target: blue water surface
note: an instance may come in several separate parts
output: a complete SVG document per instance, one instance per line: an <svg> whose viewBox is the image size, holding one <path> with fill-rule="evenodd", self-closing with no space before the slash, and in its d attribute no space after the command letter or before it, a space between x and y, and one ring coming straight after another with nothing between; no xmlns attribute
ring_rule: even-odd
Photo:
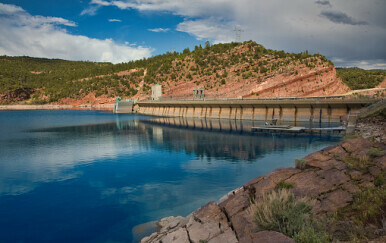
<svg viewBox="0 0 386 243"><path fill-rule="evenodd" d="M138 232L138 228L132 229L137 225L172 215L187 215L197 208L212 200L217 200L230 191L242 185L249 180L280 167L292 167L295 158L300 158L324 147L338 143L342 137L307 135L298 136L280 135L257 135L248 132L250 124L242 124L225 121L225 125L218 120L210 121L211 127L201 125L209 121L188 122L179 120L169 122L151 117L132 115L118 115L101 111L0 111L0 242L136 242L143 232Z"/></svg>

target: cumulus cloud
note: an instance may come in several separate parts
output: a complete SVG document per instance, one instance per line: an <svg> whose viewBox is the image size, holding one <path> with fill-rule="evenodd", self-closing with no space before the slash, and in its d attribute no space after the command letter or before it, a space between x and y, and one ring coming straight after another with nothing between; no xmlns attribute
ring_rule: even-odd
<svg viewBox="0 0 386 243"><path fill-rule="evenodd" d="M335 23L338 23L352 25L365 25L369 24L365 21L360 21L356 20L344 13L339 11L327 10L325 10L321 12L321 16L325 17L331 21Z"/></svg>
<svg viewBox="0 0 386 243"><path fill-rule="evenodd" d="M109 22L122 22L122 20L118 19L108 19Z"/></svg>
<svg viewBox="0 0 386 243"><path fill-rule="evenodd" d="M386 7L386 2L379 0L369 0L333 1L333 7L330 0L316 0L312 1L296 0L289 1L285 0L268 1L262 0L182 0L178 1L172 0L144 0L140 1L126 0L92 0L91 5L102 7L112 6L121 9L133 9L150 12L157 11L181 16L185 19L177 25L177 30L185 32L190 34L198 39L207 39L215 43L236 40L236 34L232 31L236 25L245 31L241 34L241 40L253 40L269 48L297 52L307 50L314 52L319 52L331 59L354 60L359 62L363 60L386 60L386 48L385 44L386 38L386 19L383 11ZM329 7L321 11L321 8Z"/></svg>
<svg viewBox="0 0 386 243"><path fill-rule="evenodd" d="M123 44L119 44L110 39L106 39L102 40L79 35L72 35L62 26L75 27L77 26L75 22L61 18L55 17L33 16L18 6L0 3L0 54L14 56L24 55L36 57L59 58L69 60L82 60L97 61L119 63L151 56L152 49L139 46L134 47Z"/></svg>

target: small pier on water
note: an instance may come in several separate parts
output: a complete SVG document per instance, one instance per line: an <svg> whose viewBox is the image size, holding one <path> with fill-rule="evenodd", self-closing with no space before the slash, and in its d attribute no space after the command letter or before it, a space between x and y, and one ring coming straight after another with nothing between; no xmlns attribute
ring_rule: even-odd
<svg viewBox="0 0 386 243"><path fill-rule="evenodd" d="M252 132L279 133L290 133L294 134L301 133L338 133L345 132L346 128L342 126L337 127L317 128L313 128L299 127L287 125L266 125L268 126L252 127L251 130Z"/></svg>
<svg viewBox="0 0 386 243"><path fill-rule="evenodd" d="M316 128L312 128L312 123L310 123L310 128L302 127L298 126L284 125L276 125L277 121L277 119L273 119L271 123L266 122L264 126L254 127L251 128L251 132L270 133L290 133L294 134L299 133L338 133L345 132L346 128L343 126L321 128L323 127Z"/></svg>

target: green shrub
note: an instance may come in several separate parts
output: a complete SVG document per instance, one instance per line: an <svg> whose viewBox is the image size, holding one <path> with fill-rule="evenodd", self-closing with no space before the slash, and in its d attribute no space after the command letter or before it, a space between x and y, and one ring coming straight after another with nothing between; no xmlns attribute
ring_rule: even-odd
<svg viewBox="0 0 386 243"><path fill-rule="evenodd" d="M382 186L384 183L384 179L382 174L378 174L374 182L374 185L378 187Z"/></svg>
<svg viewBox="0 0 386 243"><path fill-rule="evenodd" d="M306 168L306 161L302 159L295 159L295 167L302 170Z"/></svg>
<svg viewBox="0 0 386 243"><path fill-rule="evenodd" d="M280 181L277 186L278 189L288 189L293 188L293 184L292 183L288 183L284 181Z"/></svg>
<svg viewBox="0 0 386 243"><path fill-rule="evenodd" d="M277 192L273 191L272 193L265 195L261 202L256 202L252 207L254 214L254 220L260 230L270 230L280 232L290 237L292 237L303 230L306 225L310 225L313 221L312 204L309 202L303 199L296 201L294 195L286 190L280 190Z"/></svg>

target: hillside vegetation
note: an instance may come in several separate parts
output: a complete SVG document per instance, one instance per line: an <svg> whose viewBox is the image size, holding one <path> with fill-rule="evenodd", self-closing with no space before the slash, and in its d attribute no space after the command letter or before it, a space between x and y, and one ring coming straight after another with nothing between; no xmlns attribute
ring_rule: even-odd
<svg viewBox="0 0 386 243"><path fill-rule="evenodd" d="M373 88L375 87L385 80L386 74L386 70L366 70L359 68L356 67L352 68L337 68L337 73L344 83L348 85L352 90L365 89Z"/></svg>
<svg viewBox="0 0 386 243"><path fill-rule="evenodd" d="M192 51L187 48L181 53L175 52L121 64L69 61L54 59L0 56L0 103L15 103L19 102L34 103L67 103L73 100L80 100L87 96L103 97L110 102L117 96L143 99L150 95L151 85L157 83L162 84L164 96L174 98L186 98L191 97L192 89L197 87L204 88L207 97L247 97L328 95L345 91L349 89L337 79L333 64L320 54L309 55L307 51L303 53L288 53L267 49L252 41L241 43L233 43L210 45L208 41L204 47L196 46ZM330 88L333 83L335 88Z"/></svg>

